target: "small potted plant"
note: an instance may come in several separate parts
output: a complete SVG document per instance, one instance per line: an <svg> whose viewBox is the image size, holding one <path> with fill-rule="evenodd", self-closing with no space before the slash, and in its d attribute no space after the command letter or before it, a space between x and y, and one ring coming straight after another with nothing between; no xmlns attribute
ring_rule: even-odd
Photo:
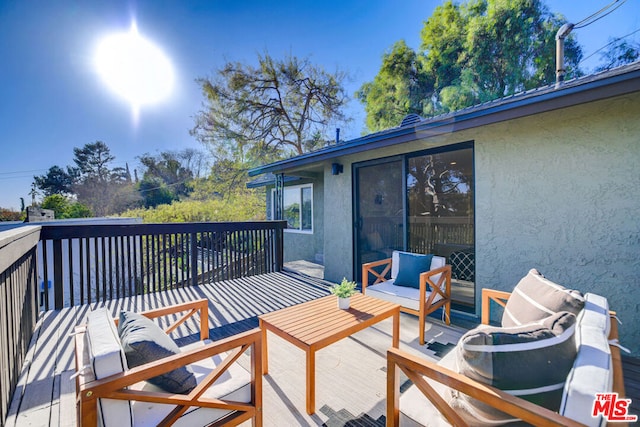
<svg viewBox="0 0 640 427"><path fill-rule="evenodd" d="M333 285L330 289L331 293L337 296L338 304L339 309L348 309L350 304L350 297L355 294L356 282L352 281L349 281L345 278L343 278L342 283Z"/></svg>

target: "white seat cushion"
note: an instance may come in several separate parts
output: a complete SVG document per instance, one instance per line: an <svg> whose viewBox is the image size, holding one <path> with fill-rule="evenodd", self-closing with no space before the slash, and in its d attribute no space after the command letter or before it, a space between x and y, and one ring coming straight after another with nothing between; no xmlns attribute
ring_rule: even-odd
<svg viewBox="0 0 640 427"><path fill-rule="evenodd" d="M249 403L251 399L251 374L236 362L204 393L204 397L230 400ZM136 426L155 426L176 407L172 405L143 402L133 402L134 417ZM187 427L208 425L230 412L219 409L192 407L178 419L174 425ZM211 358L189 365L195 375L198 384L221 362L224 355L217 355ZM144 382L130 387L137 390L162 391L151 384ZM197 342L181 348L182 351L200 347L210 343L210 339Z"/></svg>
<svg viewBox="0 0 640 427"><path fill-rule="evenodd" d="M596 393L612 392L613 380L613 369L608 339L610 324L609 310L606 298L588 292L585 296L585 308L579 315L577 319L576 340L578 351L573 367L568 376L565 385L560 411L563 415L589 426L599 426L607 424L602 416L596 417L591 417L591 411Z"/></svg>
<svg viewBox="0 0 640 427"><path fill-rule="evenodd" d="M579 314L577 321L578 323L578 327L585 326L592 326L604 331L605 336L608 337L610 332L610 321L609 308L607 299L599 295L591 293L588 293L584 295L585 303L584 309Z"/></svg>
<svg viewBox="0 0 640 427"><path fill-rule="evenodd" d="M607 422L601 417L591 417L591 410L596 393L612 392L613 373L608 338L610 327L609 307L606 298L593 294L584 294L585 307L578 315L576 321L575 338L577 353L573 366L567 377L559 413L574 420L589 426L604 426ZM449 425L433 405L413 384L400 398L400 426L440 426ZM459 414L464 415L464 407L457 406L456 393L451 394L451 389L438 383L427 380L445 400L451 403ZM458 346L437 364L455 371L459 371L456 361ZM517 423L508 425L521 425Z"/></svg>
<svg viewBox="0 0 640 427"><path fill-rule="evenodd" d="M87 380L102 379L112 375L124 372L128 369L126 359L122 349L114 321L107 309L103 308L89 312L87 320L87 328L85 336L86 346L92 370ZM129 427L133 425L133 418L130 402L121 400L107 399L98 399L99 423L105 427Z"/></svg>
<svg viewBox="0 0 640 427"><path fill-rule="evenodd" d="M366 293L371 296L388 301L399 304L404 307L416 310L419 310L419 289L408 287L394 285L394 280L397 276L398 272L399 256L400 251L393 251L392 258L391 279L374 285L367 286ZM431 270L442 267L447 263L445 257L433 256L430 268ZM442 296L438 294L434 299L434 303L442 299ZM432 279L435 283L439 279L440 275L436 275ZM427 300L432 292L426 291Z"/></svg>
<svg viewBox="0 0 640 427"><path fill-rule="evenodd" d="M414 288L399 286L394 285L394 280L389 280L375 285L367 286L366 291L367 295L395 303L399 304L404 307L410 308L415 310L419 310L419 290ZM438 294L434 299L436 302L443 298ZM426 299L432 293L428 291L426 293Z"/></svg>

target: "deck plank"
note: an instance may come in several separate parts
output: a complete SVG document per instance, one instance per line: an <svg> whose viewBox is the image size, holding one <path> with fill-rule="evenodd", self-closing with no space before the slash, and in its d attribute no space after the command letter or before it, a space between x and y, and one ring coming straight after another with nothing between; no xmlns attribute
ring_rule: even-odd
<svg viewBox="0 0 640 427"><path fill-rule="evenodd" d="M71 370L60 373L60 386L59 409L59 427L76 427L75 380L70 377L76 372Z"/></svg>
<svg viewBox="0 0 640 427"><path fill-rule="evenodd" d="M128 298L43 313L37 324L5 426L10 427L35 426L54 426L75 427L75 382L70 378L75 370L72 340L69 335L77 324L82 324L90 310L105 306L115 318L120 310L143 311L202 298L209 299L209 320L211 339L216 340L257 327L259 315L327 295L329 283L289 272L274 273ZM310 416L305 413L305 353L273 334L268 334L269 374L264 377L264 426L297 425L341 425L382 426L385 422L386 349L391 345L392 319L387 319L317 352L316 367L316 391L317 413ZM466 329L453 325L447 325L431 316L426 326L426 345L420 346L418 342L418 322L416 317L401 313L400 345L402 349L436 362L452 348ZM638 413L640 408L640 360L623 357L627 395L632 401L632 413ZM178 337L191 340L197 333L196 325L188 322L177 330Z"/></svg>

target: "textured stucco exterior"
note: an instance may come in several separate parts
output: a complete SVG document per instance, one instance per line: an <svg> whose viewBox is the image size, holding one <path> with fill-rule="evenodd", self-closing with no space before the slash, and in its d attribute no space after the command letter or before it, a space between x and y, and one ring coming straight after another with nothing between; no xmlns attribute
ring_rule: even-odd
<svg viewBox="0 0 640 427"><path fill-rule="evenodd" d="M354 163L469 141L474 142L476 253L476 314L479 314L481 287L509 290L532 268L537 268L551 280L568 287L605 296L623 323L620 330L622 344L631 349L634 356L640 355L640 95L637 93L524 117L468 130L434 136L416 135L415 141L347 156L334 160L344 165L344 174L332 176L330 162L321 165L325 175L315 180L323 183L323 198L314 196L314 202L323 202L323 228L316 228L315 251L321 244L324 255L325 277L332 281L355 277L353 261L353 186L352 167ZM287 237L284 257L300 259L303 244Z"/></svg>
<svg viewBox="0 0 640 427"><path fill-rule="evenodd" d="M325 192L324 196L325 204L325 225L324 248L325 279L335 282L340 282L344 277L350 280L354 277L353 270L353 214L351 165L339 159L335 161L344 165L344 172L338 175L331 175L331 164L325 165L324 170Z"/></svg>
<svg viewBox="0 0 640 427"><path fill-rule="evenodd" d="M303 260L322 263L322 259L324 240L324 187L322 179L307 179L296 181L290 186L296 186L308 183L313 183L313 233L284 231L284 262ZM272 219L274 214L271 212L272 202L272 192L273 186L267 186L267 217Z"/></svg>
<svg viewBox="0 0 640 427"><path fill-rule="evenodd" d="M475 142L476 174L476 274L478 286L510 290L529 268L536 267L552 280L569 287L606 296L623 323L620 329L623 344L631 348L635 356L640 356L640 122L640 95L636 94L547 113L487 127L476 132Z"/></svg>

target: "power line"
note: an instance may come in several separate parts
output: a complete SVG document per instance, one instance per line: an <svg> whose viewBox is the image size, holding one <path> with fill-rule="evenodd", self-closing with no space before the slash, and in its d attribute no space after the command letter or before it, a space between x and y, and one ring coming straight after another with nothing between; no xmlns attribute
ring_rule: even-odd
<svg viewBox="0 0 640 427"><path fill-rule="evenodd" d="M611 45L623 39L635 34L636 33L640 32L640 28L638 28L630 33L615 39L601 47L586 57L581 60L577 65L579 65L597 53L601 51Z"/></svg>
<svg viewBox="0 0 640 427"><path fill-rule="evenodd" d="M48 169L37 169L35 170L28 170L20 171L4 172L0 172L0 175L20 174L23 173L29 173L45 171Z"/></svg>
<svg viewBox="0 0 640 427"><path fill-rule="evenodd" d="M592 24L605 17L616 10L628 0L614 0L614 1L593 14L575 24L574 29L584 28L585 27ZM605 13L603 12L617 4L617 6Z"/></svg>

